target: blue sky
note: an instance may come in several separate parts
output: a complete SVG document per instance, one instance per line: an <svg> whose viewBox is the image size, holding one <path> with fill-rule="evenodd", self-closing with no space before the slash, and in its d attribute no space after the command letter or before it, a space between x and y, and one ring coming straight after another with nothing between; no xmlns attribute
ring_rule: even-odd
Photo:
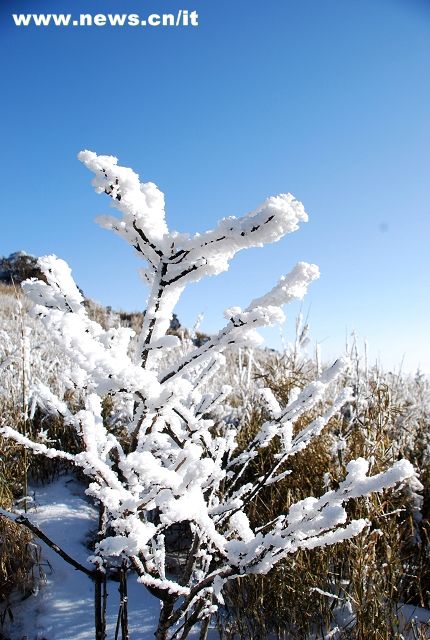
<svg viewBox="0 0 430 640"><path fill-rule="evenodd" d="M320 265L321 279L313 285L302 306L310 321L313 339L321 343L323 356L330 358L342 351L346 334L353 329L369 342L371 358L379 357L387 368L398 367L404 355L404 368L430 370L429 305L430 171L430 1L413 0L139 0L2 0L0 11L0 56L2 63L1 138L2 215L0 256L21 249L37 255L54 253L68 261L84 293L103 303L129 310L144 308L146 293L135 272L140 263L125 244L92 222L97 214L109 211L108 201L92 193L89 174L75 158L82 147L118 156L123 165L131 166L146 180L155 181L166 194L169 225L183 231L204 231L225 215L240 215L260 204L266 196L289 190L303 202L311 220L277 244L239 254L227 273L190 287L176 309L183 324L192 325L198 313L204 312L203 330L214 331L221 326L223 307L245 304L268 289L300 259ZM169 12L179 8L197 9L200 25L192 29L35 28L17 29L11 23L11 12ZM290 308L285 334L290 336L298 306ZM267 332L268 345L280 345L278 329Z"/></svg>

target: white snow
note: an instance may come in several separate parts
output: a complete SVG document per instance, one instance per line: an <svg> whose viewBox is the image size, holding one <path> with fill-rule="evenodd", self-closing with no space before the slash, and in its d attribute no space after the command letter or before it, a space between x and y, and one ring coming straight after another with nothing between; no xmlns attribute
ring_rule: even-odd
<svg viewBox="0 0 430 640"><path fill-rule="evenodd" d="M13 607L15 622L7 627L11 640L20 640L24 637L51 640L94 640L93 582L85 575L74 569L44 544L40 542L47 577L38 594ZM90 551L85 544L87 536L96 531L98 514L84 497L82 485L69 476L64 476L49 485L33 487L35 499L28 516L40 529L70 555L89 569L93 568L87 561ZM159 610L158 600L150 595L146 589L136 583L136 578L130 575L129 585L130 629L133 640L152 640ZM119 602L118 582L108 581L108 635L113 638Z"/></svg>
<svg viewBox="0 0 430 640"><path fill-rule="evenodd" d="M74 569L45 544L35 540L42 547L42 564L47 578L36 594L21 602L19 596L15 596L13 607L14 621L6 624L3 630L13 640L94 640L94 594L92 581L80 571ZM93 566L88 563L87 559L91 552L86 545L87 538L96 531L98 519L97 511L85 498L83 485L70 476L66 474L47 486L33 486L30 490L35 498L27 515L49 538L75 559L91 570ZM129 628L131 640L153 640L160 608L158 599L152 596L144 586L138 583L136 575L131 574L128 579ZM113 639L119 606L118 582L108 580L107 637ZM215 640L219 635L211 629L209 639ZM198 637L198 629L190 635L191 640Z"/></svg>

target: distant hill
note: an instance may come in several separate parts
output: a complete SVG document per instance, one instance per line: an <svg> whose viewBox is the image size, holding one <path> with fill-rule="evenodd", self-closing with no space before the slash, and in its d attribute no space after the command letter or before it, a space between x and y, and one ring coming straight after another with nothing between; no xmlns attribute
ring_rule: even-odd
<svg viewBox="0 0 430 640"><path fill-rule="evenodd" d="M33 277L43 280L46 280L37 264L37 257L30 255L23 251L19 251L11 254L7 257L0 257L0 282L7 284L18 284L27 279Z"/></svg>

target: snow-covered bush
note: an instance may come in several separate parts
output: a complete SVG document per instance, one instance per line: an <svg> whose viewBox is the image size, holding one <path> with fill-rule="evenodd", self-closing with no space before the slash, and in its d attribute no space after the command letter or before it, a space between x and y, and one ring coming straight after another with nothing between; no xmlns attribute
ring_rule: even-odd
<svg viewBox="0 0 430 640"><path fill-rule="evenodd" d="M342 358L301 390L293 390L285 405L268 389L261 390L261 400L269 417L246 444L240 438L240 422L213 418L230 393L229 386L212 384L220 379L226 349L259 344L258 328L284 321L283 304L303 297L309 284L319 276L316 265L300 262L267 293L254 299L244 310L236 307L225 310L226 326L199 347L182 349L178 337L166 335L175 305L186 285L227 270L231 259L239 250L278 241L308 219L302 205L290 193L269 198L257 209L241 218L224 218L214 230L193 236L169 231L164 215L164 196L153 183L141 183L133 170L119 166L116 158L83 151L78 157L95 175L93 184L97 192L107 194L121 217L103 216L98 221L125 239L145 261L141 273L150 290L141 334L135 339L130 328L105 328L90 318L67 264L53 255L38 260L46 281L31 279L23 283L24 290L35 303L34 313L67 357L62 379L68 387L86 391L86 408L73 410L44 385L38 386L38 401L54 414L60 415L81 436L82 450L75 454L32 439L6 424L0 433L40 455L69 460L91 479L86 493L101 504L101 532L92 560L99 573L115 562L125 571L134 569L138 580L160 599L162 604L156 639L185 638L196 623L201 622L203 638L208 619L222 598L223 584L239 576L266 573L279 561L298 550L333 544L359 534L367 525L366 519L349 520L344 505L348 500L393 486L414 474L412 465L404 459L378 475L368 476L369 464L361 458L350 462L339 488L293 503L287 513L253 530L246 511L264 488L287 477L289 460L309 445L351 398L351 388L341 388L327 409L309 421L306 416L315 414L328 389L339 380L349 363ZM273 464L263 475L251 479L245 472L253 460L275 440L279 449ZM121 412L128 436L120 438L104 418L103 402L107 397ZM185 549L173 571L169 560L173 530L180 524Z"/></svg>

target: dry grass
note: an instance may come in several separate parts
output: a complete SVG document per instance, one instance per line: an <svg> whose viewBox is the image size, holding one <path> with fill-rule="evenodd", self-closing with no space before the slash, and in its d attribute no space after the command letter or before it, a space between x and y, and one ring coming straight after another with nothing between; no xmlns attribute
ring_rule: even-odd
<svg viewBox="0 0 430 640"><path fill-rule="evenodd" d="M396 609L400 602L430 608L429 514L428 417L424 411L411 412L410 399L393 388L393 379L385 378L377 369L363 379L363 373L358 370L346 382L355 385L355 402L343 415L332 420L321 438L291 460L292 473L281 484L268 486L248 512L252 524L258 525L286 511L291 503L310 495L319 496L323 491L322 475L328 471L330 484L333 488L344 477L346 462L361 455L372 461L372 474L384 470L403 454L409 457L421 471L424 500L421 515L417 510L417 497L410 487L359 500L349 506L351 516L368 518L371 524L367 532L349 542L311 551L301 551L275 568L267 576L248 576L236 581L229 588L226 608L220 612L218 620L221 637L225 640L275 637L302 640L312 637L323 638L330 629L339 626L338 639L370 640L391 640L403 638ZM295 368L291 358L282 364L278 358L264 373L265 382L283 401L287 401L292 386L304 386L311 376L308 363ZM264 450L248 473L260 475L270 465L277 448L273 444ZM264 416L256 407L248 422L249 435L253 435ZM424 628L410 628L413 638L424 637ZM342 439L344 447L334 452L333 443ZM280 376L281 364L287 373Z"/></svg>

